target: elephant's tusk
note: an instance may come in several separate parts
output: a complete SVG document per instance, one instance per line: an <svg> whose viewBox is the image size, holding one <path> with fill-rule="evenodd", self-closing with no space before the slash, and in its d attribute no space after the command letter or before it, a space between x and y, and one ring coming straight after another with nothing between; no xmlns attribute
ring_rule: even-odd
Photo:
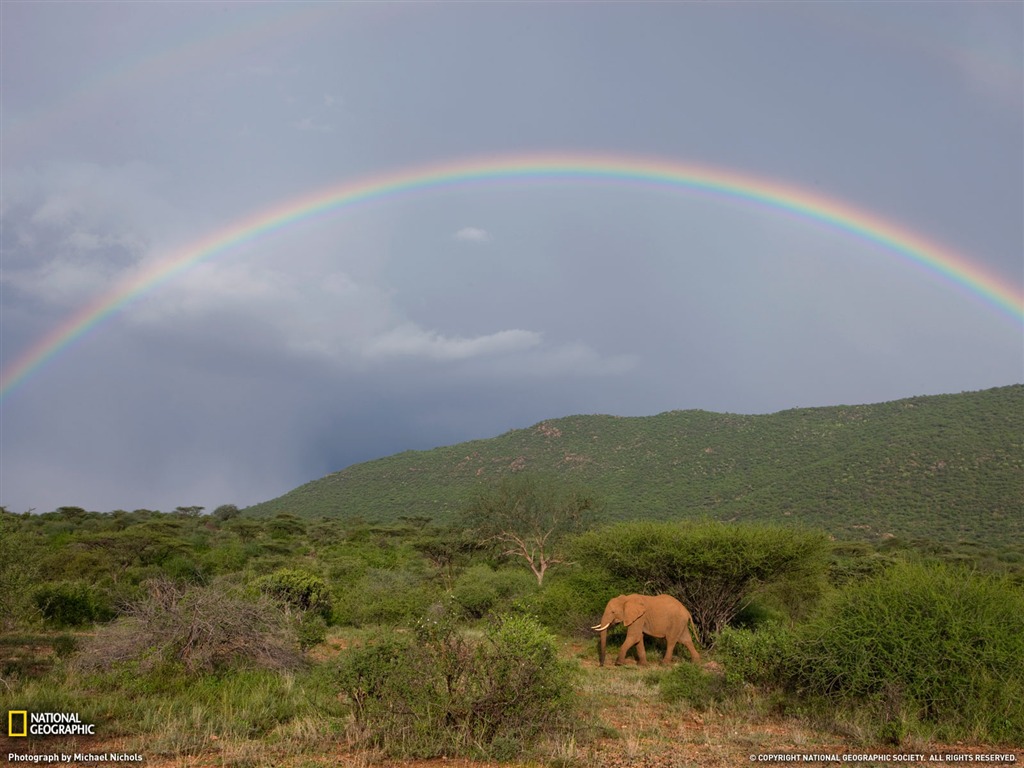
<svg viewBox="0 0 1024 768"><path fill-rule="evenodd" d="M605 631L611 624L610 622L602 625L598 625L591 627L592 630L600 632L601 631Z"/></svg>

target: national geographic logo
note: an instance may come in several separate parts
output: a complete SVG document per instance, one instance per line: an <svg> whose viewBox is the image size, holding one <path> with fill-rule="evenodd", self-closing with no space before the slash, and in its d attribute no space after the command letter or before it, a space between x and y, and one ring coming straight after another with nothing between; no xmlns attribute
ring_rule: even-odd
<svg viewBox="0 0 1024 768"><path fill-rule="evenodd" d="M8 737L90 735L95 735L95 725L90 723L83 723L77 713L61 712L29 712L25 710L8 710Z"/></svg>
<svg viewBox="0 0 1024 768"><path fill-rule="evenodd" d="M24 710L19 711L8 711L8 737L26 737L28 734L28 713Z"/></svg>

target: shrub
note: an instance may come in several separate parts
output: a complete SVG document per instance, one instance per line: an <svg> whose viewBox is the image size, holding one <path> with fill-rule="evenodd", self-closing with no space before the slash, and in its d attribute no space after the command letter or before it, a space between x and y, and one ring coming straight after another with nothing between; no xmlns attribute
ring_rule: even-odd
<svg viewBox="0 0 1024 768"><path fill-rule="evenodd" d="M409 570L386 570L373 568L367 571L365 575L353 582L351 587L335 593L334 609L332 615L332 624L339 625L363 626L370 625L411 625L441 596L438 588L425 579L421 573Z"/></svg>
<svg viewBox="0 0 1024 768"><path fill-rule="evenodd" d="M0 506L0 631L10 630L20 622L28 622L33 612L33 602L30 598L31 585L35 582L40 558L30 545L29 539L20 528L20 520Z"/></svg>
<svg viewBox="0 0 1024 768"><path fill-rule="evenodd" d="M212 516L216 519L222 522L238 517L241 513L238 507L233 504L222 504L213 511Z"/></svg>
<svg viewBox="0 0 1024 768"><path fill-rule="evenodd" d="M469 617L480 618L493 611L503 608L508 609L515 598L528 594L536 589L536 580L527 572L519 570L514 571L506 569L496 571L485 565L477 565L468 569L456 580L453 590L453 597Z"/></svg>
<svg viewBox="0 0 1024 768"><path fill-rule="evenodd" d="M176 581L196 583L201 583L206 579L203 564L190 556L182 555L173 555L165 560L161 566L161 571L166 578Z"/></svg>
<svg viewBox="0 0 1024 768"><path fill-rule="evenodd" d="M705 711L714 704L724 701L727 694L726 680L721 676L708 671L697 665L689 664L678 664L660 679L660 696L667 702L685 702L698 711Z"/></svg>
<svg viewBox="0 0 1024 768"><path fill-rule="evenodd" d="M1024 594L1005 578L985 577L961 569L916 563L896 565L881 576L843 588L814 619L798 629L788 677L791 687L823 698L839 707L869 705L880 719L880 734L896 738L909 729L922 728L941 738L967 738L1024 743Z"/></svg>
<svg viewBox="0 0 1024 768"><path fill-rule="evenodd" d="M223 585L183 588L166 581L152 581L147 584L149 596L128 608L124 616L101 630L84 644L78 663L82 669L108 669L121 662L136 662L144 672L166 665L179 666L187 673L208 672L235 666L250 666L278 669L297 667L301 662L293 629L285 617L267 597L252 602L236 595Z"/></svg>
<svg viewBox="0 0 1024 768"><path fill-rule="evenodd" d="M818 599L824 587L828 541L822 533L768 525L732 525L713 522L660 523L635 522L618 524L584 534L574 541L572 556L585 569L603 569L621 583L642 586L646 594L668 593L680 599L693 615L702 644L712 646L715 636L757 596L774 596L790 614L798 615Z"/></svg>
<svg viewBox="0 0 1024 768"><path fill-rule="evenodd" d="M305 651L325 641L327 634L327 624L323 616L317 613L300 613L294 620L295 633L300 649Z"/></svg>
<svg viewBox="0 0 1024 768"><path fill-rule="evenodd" d="M793 633L783 625L773 622L760 625L756 630L727 628L720 633L716 645L716 653L725 671L725 681L734 684L744 682L766 686L781 685L785 679L785 670L793 655Z"/></svg>
<svg viewBox="0 0 1024 768"><path fill-rule="evenodd" d="M356 722L363 728L369 741L396 757L431 757L449 755L511 757L530 747L542 733L567 726L575 704L571 668L557 656L554 639L533 619L517 616L497 619L483 640L472 642L457 630L448 616L422 622L411 640L392 640L349 652L339 660L338 680L353 709Z"/></svg>
<svg viewBox="0 0 1024 768"><path fill-rule="evenodd" d="M106 621L113 617L113 612L103 595L99 594L91 585L83 582L58 582L41 585L33 593L33 600L36 607L46 621L56 627L62 628L79 626L97 621Z"/></svg>
<svg viewBox="0 0 1024 768"><path fill-rule="evenodd" d="M311 612L319 615L325 619L330 617L332 606L331 594L327 584L322 578L304 571L285 568L256 580L256 587L265 594L280 601L289 609L304 612Z"/></svg>
<svg viewBox="0 0 1024 768"><path fill-rule="evenodd" d="M547 580L543 589L534 592L521 600L520 604L545 625L555 631L590 638L595 637L590 628L595 622L594 618L600 616L609 598L620 593L630 593L640 591L642 586L619 583L603 569L593 568L573 568L554 575Z"/></svg>

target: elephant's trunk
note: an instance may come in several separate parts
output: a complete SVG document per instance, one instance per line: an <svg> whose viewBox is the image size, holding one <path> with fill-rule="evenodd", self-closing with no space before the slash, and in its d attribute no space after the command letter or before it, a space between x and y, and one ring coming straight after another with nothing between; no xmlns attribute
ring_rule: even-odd
<svg viewBox="0 0 1024 768"><path fill-rule="evenodd" d="M606 621L601 624L591 627L591 629L600 633L599 642L599 660L600 666L604 666L605 661L606 641L607 631L613 622L609 621Z"/></svg>

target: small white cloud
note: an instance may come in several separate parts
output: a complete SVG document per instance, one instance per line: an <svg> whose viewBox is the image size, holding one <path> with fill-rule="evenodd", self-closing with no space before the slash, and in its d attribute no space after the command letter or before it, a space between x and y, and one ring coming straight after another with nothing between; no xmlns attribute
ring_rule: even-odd
<svg viewBox="0 0 1024 768"><path fill-rule="evenodd" d="M532 379L570 376L595 377L624 375L636 369L640 362L639 356L627 354L604 356L587 344L578 342L559 345L544 345L521 354L488 360L481 369L494 377Z"/></svg>
<svg viewBox="0 0 1024 768"><path fill-rule="evenodd" d="M411 357L436 360L461 360L522 350L537 346L541 343L541 335L537 332L515 329L501 331L491 334L469 338L444 336L435 331L427 331L413 324L404 324L372 339L365 349L366 357L373 358Z"/></svg>
<svg viewBox="0 0 1024 768"><path fill-rule="evenodd" d="M333 125L317 121L310 117L306 117L292 123L292 127L305 132L315 132L326 133L334 131Z"/></svg>
<svg viewBox="0 0 1024 768"><path fill-rule="evenodd" d="M492 239L490 234L485 229L474 227L464 227L454 234L455 240L470 242L486 242Z"/></svg>

